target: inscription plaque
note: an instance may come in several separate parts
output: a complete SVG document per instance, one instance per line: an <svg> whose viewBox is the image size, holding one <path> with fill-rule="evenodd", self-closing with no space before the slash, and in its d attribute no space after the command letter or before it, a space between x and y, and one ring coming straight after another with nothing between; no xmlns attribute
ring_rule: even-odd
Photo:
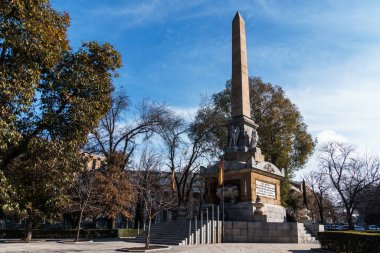
<svg viewBox="0 0 380 253"><path fill-rule="evenodd" d="M256 195L257 195L261 196L275 199L276 197L276 188L274 184L271 184L267 183L257 180L256 181Z"/></svg>

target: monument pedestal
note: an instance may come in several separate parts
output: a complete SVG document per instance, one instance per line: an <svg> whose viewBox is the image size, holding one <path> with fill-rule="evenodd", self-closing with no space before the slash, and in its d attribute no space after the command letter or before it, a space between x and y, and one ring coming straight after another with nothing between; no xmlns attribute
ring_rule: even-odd
<svg viewBox="0 0 380 253"><path fill-rule="evenodd" d="M225 203L224 209L225 211L225 220L232 221L246 221L269 222L286 222L286 212L285 208L281 206L268 204L264 204L263 208L261 210L263 211L263 215L259 216L253 214L256 208L254 206L254 202L238 202L240 203L233 204Z"/></svg>
<svg viewBox="0 0 380 253"><path fill-rule="evenodd" d="M255 215L253 219L254 222L268 222L267 216L266 215L262 215L258 216L260 215Z"/></svg>
<svg viewBox="0 0 380 253"><path fill-rule="evenodd" d="M224 160L227 161L238 161L245 162L248 160L252 159L257 162L264 162L264 155L262 155L261 150L261 149L257 147L248 149L247 147L244 148L248 150L246 151L238 151L238 148L236 148L236 151L232 152L233 148L227 148L226 152L224 156Z"/></svg>

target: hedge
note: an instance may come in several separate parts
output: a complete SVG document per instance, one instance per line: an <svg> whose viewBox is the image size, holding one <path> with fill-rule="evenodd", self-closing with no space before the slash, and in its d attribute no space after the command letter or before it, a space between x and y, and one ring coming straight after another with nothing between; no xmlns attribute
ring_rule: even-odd
<svg viewBox="0 0 380 253"><path fill-rule="evenodd" d="M128 237L134 237L138 235L138 230L136 229L118 229L118 236L119 238ZM140 231L140 235L142 231L142 230L141 228Z"/></svg>
<svg viewBox="0 0 380 253"><path fill-rule="evenodd" d="M370 233L375 233L380 234L380 230L366 230L361 232Z"/></svg>
<svg viewBox="0 0 380 253"><path fill-rule="evenodd" d="M80 238L92 239L99 238L108 238L131 237L137 235L137 230L131 229L81 229L80 234ZM32 236L35 239L74 239L76 236L76 229L59 229L61 230L55 229L34 229ZM24 230L14 229L0 229L0 239L10 239L21 238L24 234Z"/></svg>
<svg viewBox="0 0 380 253"><path fill-rule="evenodd" d="M318 232L318 239L321 245L322 249L330 250L341 253L380 253L380 233L372 232L345 231L326 231L324 232Z"/></svg>

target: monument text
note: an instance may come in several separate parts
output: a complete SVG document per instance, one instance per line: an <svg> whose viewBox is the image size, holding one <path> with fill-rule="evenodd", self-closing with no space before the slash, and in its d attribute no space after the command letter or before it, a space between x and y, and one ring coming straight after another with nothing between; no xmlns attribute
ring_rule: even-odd
<svg viewBox="0 0 380 253"><path fill-rule="evenodd" d="M257 195L270 198L276 198L276 188L274 184L271 184L256 180L256 195Z"/></svg>

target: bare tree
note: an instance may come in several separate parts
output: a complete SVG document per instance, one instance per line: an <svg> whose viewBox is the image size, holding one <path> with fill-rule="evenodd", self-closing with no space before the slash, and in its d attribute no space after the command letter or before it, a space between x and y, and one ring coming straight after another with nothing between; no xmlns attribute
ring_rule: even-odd
<svg viewBox="0 0 380 253"><path fill-rule="evenodd" d="M326 204L329 198L328 197L328 193L331 187L331 186L328 175L325 173L321 171L312 171L305 175L305 179L311 189L311 192L317 205L321 223L325 222L324 212L325 213Z"/></svg>
<svg viewBox="0 0 380 253"><path fill-rule="evenodd" d="M147 149L145 149L141 157L138 169L137 177L137 187L139 191L139 195L144 204L144 210L146 215L148 227L147 228L145 248L148 249L150 244L151 235L151 225L152 221L159 212L164 209L172 207L175 202L175 198L173 198L170 187L170 173L164 172L160 169L162 169L160 157Z"/></svg>
<svg viewBox="0 0 380 253"><path fill-rule="evenodd" d="M129 103L128 98L124 93L121 92L114 94L111 103L111 108L101 120L97 128L92 133L85 151L102 154L106 159L106 164L109 166L117 166L123 169L127 166L136 148L139 141L143 142L149 138L157 127L162 121L162 119L167 112L167 108L165 105L152 103L145 101L137 107L137 116L133 116L128 119L124 117L129 109Z"/></svg>
<svg viewBox="0 0 380 253"><path fill-rule="evenodd" d="M96 193L96 182L95 171L92 171L85 169L78 174L73 184L69 190L69 195L70 201L68 206L66 208L70 211L68 212L78 213L77 226L76 241L79 241L80 231L82 219L84 214L89 215L99 213L100 209L97 203L99 202L98 196Z"/></svg>
<svg viewBox="0 0 380 253"><path fill-rule="evenodd" d="M85 150L91 153L102 154L105 158L105 162L100 174L97 176L101 195L107 194L103 206L103 213L107 218L111 219L111 227L115 228L115 218L120 214L126 217L130 217L130 206L134 204L135 197L129 177L125 171L130 163L134 153L139 143L146 141L153 135L156 129L161 123L162 119L167 112L166 106L162 104L156 104L145 101L138 106L136 115L127 119L126 114L130 107L128 97L120 91L112 96L111 108L101 120L97 128L91 134ZM133 196L133 198L128 197Z"/></svg>
<svg viewBox="0 0 380 253"><path fill-rule="evenodd" d="M359 194L370 187L376 184L380 181L380 165L378 157L370 156L360 156L355 153L355 148L351 145L345 143L331 142L322 146L320 150L321 154L319 160L322 171L328 174L331 184L335 188L346 211L346 218L350 228L353 229L353 221L352 217L354 212L357 208Z"/></svg>
<svg viewBox="0 0 380 253"><path fill-rule="evenodd" d="M199 110L198 115L193 121L189 122L174 113L175 112L169 113L163 124L161 125L159 133L163 140L166 152L167 166L171 172L175 171L176 173L175 181L176 185L178 202L179 205L187 205L195 182L199 179L199 170L201 166L207 166L215 153L215 145L210 145L209 139L213 136L211 133L222 126L213 117L201 117L201 111L209 109L206 107L201 107Z"/></svg>

